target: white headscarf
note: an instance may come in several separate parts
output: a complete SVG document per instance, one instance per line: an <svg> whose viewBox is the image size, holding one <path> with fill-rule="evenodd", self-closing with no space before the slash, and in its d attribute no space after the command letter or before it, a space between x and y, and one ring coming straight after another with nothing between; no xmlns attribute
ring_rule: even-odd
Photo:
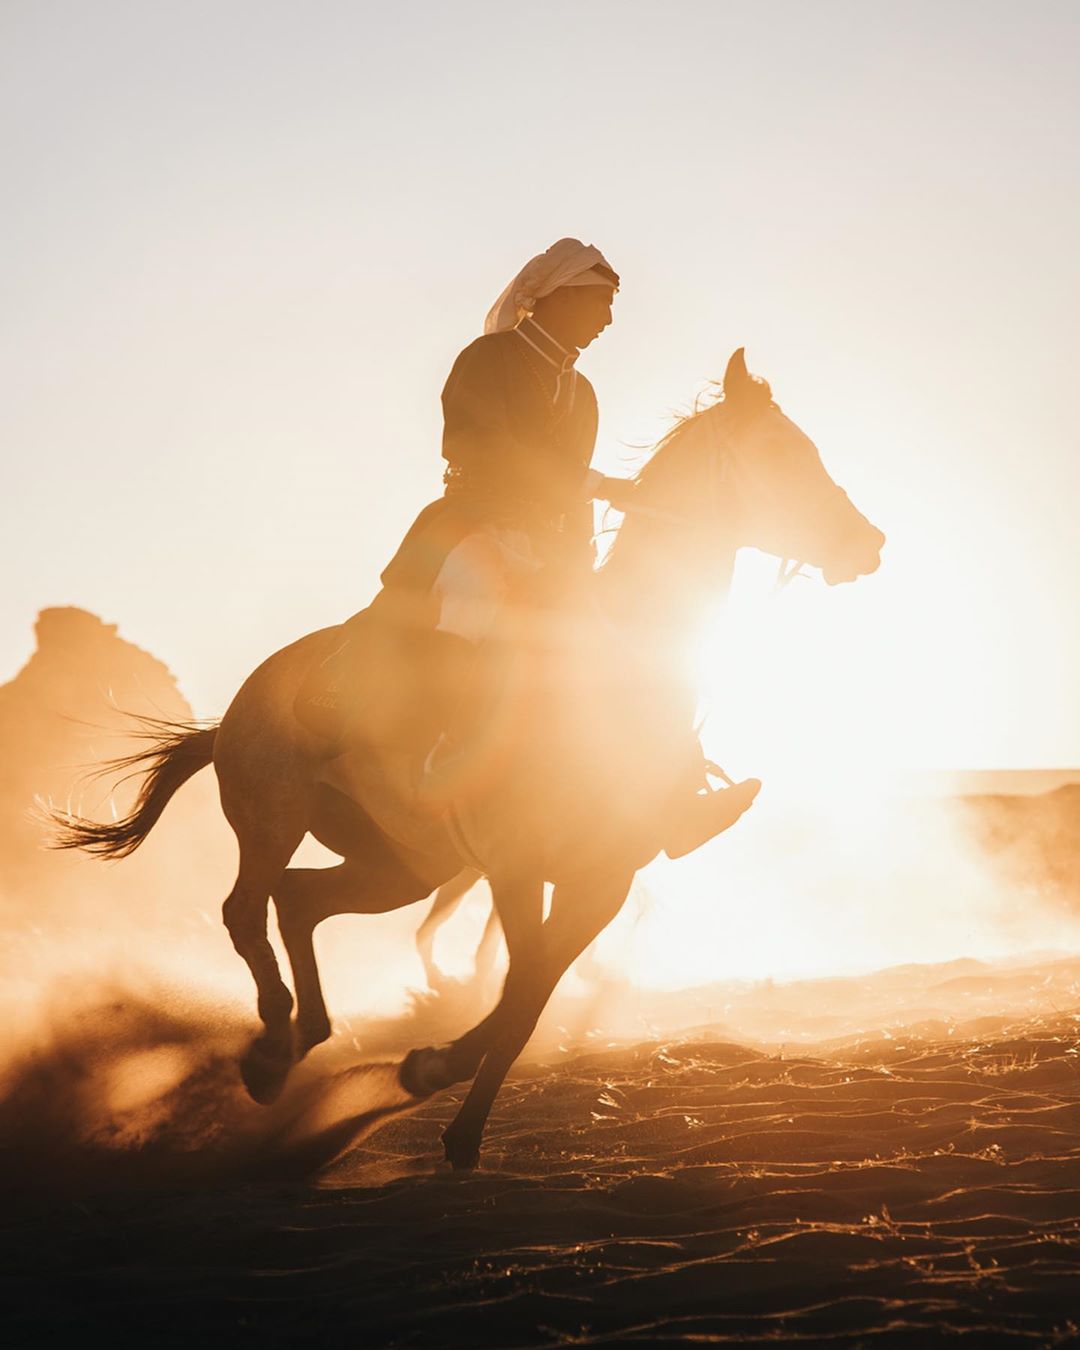
<svg viewBox="0 0 1080 1350"><path fill-rule="evenodd" d="M528 314L534 310L537 301L561 287L591 285L607 285L617 290L617 281L593 270L599 266L613 272L600 250L572 238L559 240L543 253L531 259L503 291L487 315L483 329L486 334L512 329Z"/></svg>

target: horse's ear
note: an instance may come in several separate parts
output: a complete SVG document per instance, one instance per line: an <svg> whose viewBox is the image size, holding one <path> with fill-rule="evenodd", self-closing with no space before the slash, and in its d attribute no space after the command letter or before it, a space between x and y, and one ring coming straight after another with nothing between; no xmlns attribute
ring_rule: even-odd
<svg viewBox="0 0 1080 1350"><path fill-rule="evenodd" d="M745 362L745 349L741 347L733 352L727 364L723 380L723 387L725 398L737 397L740 391L752 382Z"/></svg>

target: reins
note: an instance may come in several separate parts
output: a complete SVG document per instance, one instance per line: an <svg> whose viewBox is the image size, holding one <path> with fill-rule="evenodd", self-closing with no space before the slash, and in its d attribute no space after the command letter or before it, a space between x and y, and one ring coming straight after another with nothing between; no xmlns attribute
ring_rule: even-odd
<svg viewBox="0 0 1080 1350"><path fill-rule="evenodd" d="M795 577L800 576L810 580L809 574L802 571L804 563L796 559L780 558L774 590L779 591L786 587Z"/></svg>
<svg viewBox="0 0 1080 1350"><path fill-rule="evenodd" d="M623 511L624 516L632 514L645 519L651 519L674 525L685 526L692 523L692 517L658 508L632 503ZM806 563L797 558L779 558L774 591L782 590L796 577L811 579L809 574L802 570Z"/></svg>

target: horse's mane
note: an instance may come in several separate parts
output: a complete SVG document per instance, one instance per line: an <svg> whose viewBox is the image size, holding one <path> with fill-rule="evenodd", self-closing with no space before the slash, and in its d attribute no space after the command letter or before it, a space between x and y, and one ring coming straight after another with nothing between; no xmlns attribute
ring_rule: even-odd
<svg viewBox="0 0 1080 1350"><path fill-rule="evenodd" d="M722 381L710 381L703 392L697 395L690 409L684 413L677 414L668 430L649 452L645 461L633 477L633 481L640 487L644 486L660 472L673 465L678 453L690 448L704 431L706 422L716 410L730 401L726 399ZM772 404L771 386L761 377L751 376L749 388L744 387L739 403L742 408L752 402L755 407Z"/></svg>
<svg viewBox="0 0 1080 1350"><path fill-rule="evenodd" d="M720 381L710 381L705 390L698 394L689 410L675 413L671 424L666 432L648 451L644 462L633 476L633 481L639 487L656 474L657 468L673 459L674 451L685 448L685 439L701 431L703 417L724 401L723 386Z"/></svg>
<svg viewBox="0 0 1080 1350"><path fill-rule="evenodd" d="M723 408L732 406L732 400L725 397L723 381L712 381L698 394L689 410L675 416L673 423L661 438L648 452L644 462L632 477L640 501L645 508L651 505L648 498L678 490L682 479L693 473L700 460L692 453L711 428L711 418ZM739 411L770 405L772 401L771 387L763 378L752 376L748 385L741 386L735 407ZM605 560L605 565L615 555L623 533L620 528Z"/></svg>

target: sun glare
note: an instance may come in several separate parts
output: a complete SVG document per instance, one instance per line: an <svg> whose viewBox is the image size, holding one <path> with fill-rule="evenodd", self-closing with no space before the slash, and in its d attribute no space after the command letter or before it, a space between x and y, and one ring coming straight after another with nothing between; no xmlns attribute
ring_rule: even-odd
<svg viewBox="0 0 1080 1350"><path fill-rule="evenodd" d="M817 575L799 575L783 588L776 588L776 561L761 554L742 555L730 599L705 624L694 655L706 751L735 778L753 775L767 781L774 793L801 796L807 791L860 799L870 779L877 784L889 778L904 756L899 738L889 745L888 722L882 717L880 681L869 678L864 638L857 623L853 624L841 588L827 589Z"/></svg>
<svg viewBox="0 0 1080 1350"><path fill-rule="evenodd" d="M706 752L735 779L756 775L764 781L761 796L744 821L697 853L674 864L661 857L642 875L648 901L604 954L642 984L670 988L703 985L718 978L776 979L864 972L906 961L950 960L961 956L993 959L1011 950L1072 947L1077 925L1031 901L1018 912L1014 894L977 851L948 802L914 795L910 779L907 667L880 650L859 620L854 588L826 588L817 577L799 578L777 591L775 559L752 554L743 556L729 602L705 624L693 658L704 719L702 738Z"/></svg>

